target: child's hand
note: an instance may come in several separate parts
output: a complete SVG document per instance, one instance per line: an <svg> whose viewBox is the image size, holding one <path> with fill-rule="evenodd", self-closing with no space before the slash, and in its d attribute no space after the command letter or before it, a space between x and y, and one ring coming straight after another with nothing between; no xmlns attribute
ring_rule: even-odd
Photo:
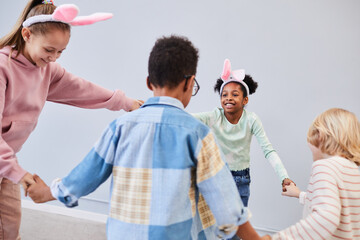
<svg viewBox="0 0 360 240"><path fill-rule="evenodd" d="M50 201L55 199L52 195L50 189L46 184L38 175L34 174L33 176L35 181L35 183L31 185L28 189L29 196L30 196L35 203L42 203Z"/></svg>
<svg viewBox="0 0 360 240"><path fill-rule="evenodd" d="M20 181L20 182L23 187L25 194L26 197L28 194L28 189L30 185L35 184L35 182L32 175L31 174L27 172Z"/></svg>
<svg viewBox="0 0 360 240"><path fill-rule="evenodd" d="M143 105L144 101L142 100L134 100L130 110L128 111L130 112L135 110L139 108L139 107Z"/></svg>
<svg viewBox="0 0 360 240"><path fill-rule="evenodd" d="M286 191L281 194L284 196L295 197L299 198L300 192L301 192L299 188L293 183L289 184L291 185L285 186Z"/></svg>
<svg viewBox="0 0 360 240"><path fill-rule="evenodd" d="M285 178L282 183L282 191L285 192L286 190L285 186L289 186L292 182L296 187L296 185L291 179L287 178Z"/></svg>

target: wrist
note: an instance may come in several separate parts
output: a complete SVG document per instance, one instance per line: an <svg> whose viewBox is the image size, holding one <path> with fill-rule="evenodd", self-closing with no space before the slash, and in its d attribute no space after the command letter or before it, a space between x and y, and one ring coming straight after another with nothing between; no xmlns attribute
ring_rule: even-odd
<svg viewBox="0 0 360 240"><path fill-rule="evenodd" d="M49 201L56 200L56 197L55 199L53 195L52 195L50 187L47 187L46 196L46 200Z"/></svg>

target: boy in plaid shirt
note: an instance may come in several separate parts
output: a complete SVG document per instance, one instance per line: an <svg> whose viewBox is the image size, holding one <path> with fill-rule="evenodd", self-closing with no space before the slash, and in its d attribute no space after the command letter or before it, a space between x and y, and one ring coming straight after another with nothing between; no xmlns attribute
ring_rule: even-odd
<svg viewBox="0 0 360 240"><path fill-rule="evenodd" d="M259 237L248 221L248 211L242 204L230 172L222 158L214 137L209 128L183 110L200 88L195 78L198 59L198 51L187 38L176 36L171 36L158 39L150 54L148 68L147 87L154 92L154 97L148 99L140 109L120 117L112 122L83 161L64 178L53 182L50 189L39 177L35 176L36 184L29 187L29 194L35 202L45 202L56 198L69 207L77 206L79 198L92 192L110 176L112 176L109 217L107 223L107 236L109 240L118 239L145 240L149 239L173 240L231 238L241 224L239 231L244 239L255 239Z"/></svg>

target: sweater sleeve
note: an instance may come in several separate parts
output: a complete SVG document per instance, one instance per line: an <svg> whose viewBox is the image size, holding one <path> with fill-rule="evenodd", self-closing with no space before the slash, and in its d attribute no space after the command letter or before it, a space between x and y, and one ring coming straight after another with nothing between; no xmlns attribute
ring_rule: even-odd
<svg viewBox="0 0 360 240"><path fill-rule="evenodd" d="M192 116L194 117L206 125L210 127L214 122L217 117L216 112L216 108L214 111L208 112L193 113Z"/></svg>
<svg viewBox="0 0 360 240"><path fill-rule="evenodd" d="M63 203L68 207L74 207L78 205L78 199L81 197L89 194L95 190L111 175L118 137L115 130L116 125L114 120L104 132L102 136L92 149L80 164L73 169L66 177L61 180L54 180L51 186L51 192L54 197Z"/></svg>
<svg viewBox="0 0 360 240"><path fill-rule="evenodd" d="M0 117L1 117L0 121L0 125L2 132L0 139L0 178L4 177L10 180L15 183L18 183L21 179L27 172L18 164L18 161L14 151L3 138L3 134L4 130L2 124L2 120L5 102L6 80L0 77Z"/></svg>
<svg viewBox="0 0 360 240"><path fill-rule="evenodd" d="M262 124L259 118L254 114L255 118L255 119L252 125L252 132L256 138L263 152L266 159L268 159L271 165L275 171L278 177L281 182L286 178L289 178L288 174L279 156L273 147L268 138L266 134Z"/></svg>
<svg viewBox="0 0 360 240"><path fill-rule="evenodd" d="M230 238L234 235L238 225L241 225L248 221L248 210L244 207L240 198L234 181L230 172L225 163L221 158L220 151L215 142L215 138L211 132L202 141L202 146L197 158L198 160L196 174L196 178L198 189L201 194L199 198L199 206L200 218L204 229L208 227L216 222L217 227L217 236L224 238Z"/></svg>
<svg viewBox="0 0 360 240"><path fill-rule="evenodd" d="M74 75L68 72L58 64L52 65L53 69L52 80L50 84L47 100L50 101L79 107L91 109L105 108L116 111L123 109L128 112L131 108L134 100L126 96L125 93L120 90L111 91Z"/></svg>
<svg viewBox="0 0 360 240"><path fill-rule="evenodd" d="M336 230L340 223L341 205L339 190L337 187L336 174L332 169L325 165L314 162L312 174L309 182L308 193L304 196L306 197L305 201L308 201L310 214L294 225L274 235L271 239L330 239L333 234Z"/></svg>

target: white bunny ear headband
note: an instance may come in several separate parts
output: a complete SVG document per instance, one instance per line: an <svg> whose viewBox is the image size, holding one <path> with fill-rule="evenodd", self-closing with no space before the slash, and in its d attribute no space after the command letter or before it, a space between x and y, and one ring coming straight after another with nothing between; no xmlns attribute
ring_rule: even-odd
<svg viewBox="0 0 360 240"><path fill-rule="evenodd" d="M220 89L220 96L222 93L223 89L225 85L231 82L237 82L241 84L245 87L247 95L245 96L249 96L249 89L246 83L243 81L245 77L245 70L243 69L231 71L231 64L229 59L225 59L224 64L223 73L222 71L221 79L224 81Z"/></svg>
<svg viewBox="0 0 360 240"><path fill-rule="evenodd" d="M109 13L95 13L91 15L87 16L77 16L79 11L78 7L73 4L66 4L58 6L55 10L54 13L50 15L40 15L32 16L22 23L23 27L28 27L36 23L51 22L60 22L68 24L72 26L87 25L92 24L96 22L106 20L112 18L113 14ZM51 3L43 3L46 4L51 4L52 0Z"/></svg>

